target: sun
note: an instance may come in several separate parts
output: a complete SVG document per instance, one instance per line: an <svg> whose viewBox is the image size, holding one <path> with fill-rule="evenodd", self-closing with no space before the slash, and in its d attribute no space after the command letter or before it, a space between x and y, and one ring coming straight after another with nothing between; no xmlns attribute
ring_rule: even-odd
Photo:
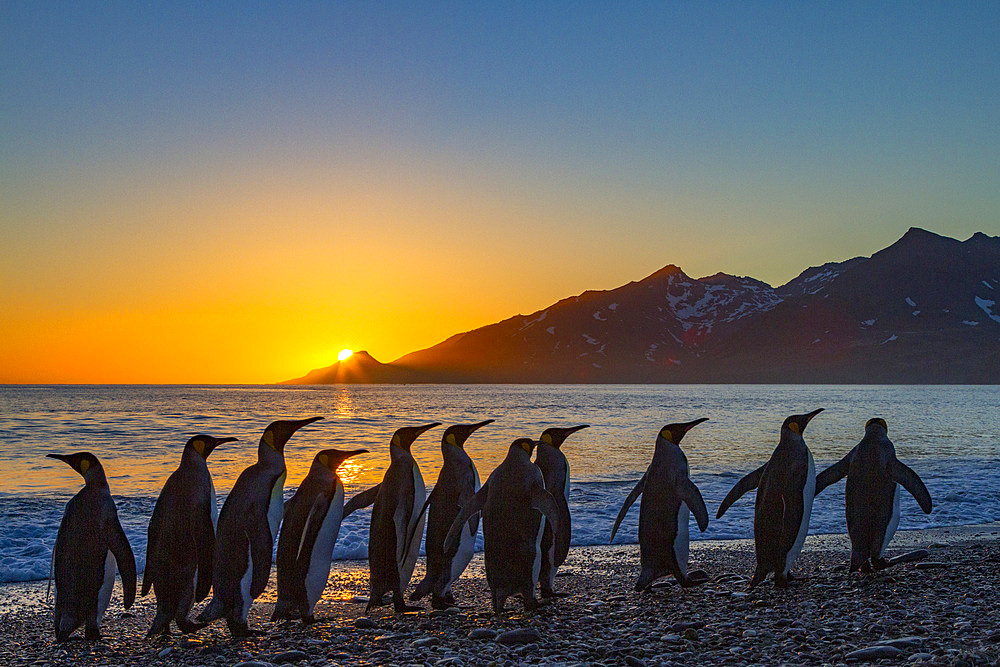
<svg viewBox="0 0 1000 667"><path fill-rule="evenodd" d="M344 349L339 352L338 357L338 361L343 361L350 357L353 353L353 350L348 349Z"/></svg>

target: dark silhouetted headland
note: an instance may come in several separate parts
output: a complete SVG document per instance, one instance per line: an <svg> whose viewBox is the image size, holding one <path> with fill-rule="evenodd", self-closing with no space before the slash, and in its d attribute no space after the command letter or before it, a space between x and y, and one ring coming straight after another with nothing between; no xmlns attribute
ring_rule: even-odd
<svg viewBox="0 0 1000 667"><path fill-rule="evenodd" d="M993 384L1000 381L1000 238L977 233L964 242L912 227L900 240L872 255L810 268L778 289L753 278L719 274L699 279L691 278L672 264L643 279L609 291L587 291L529 315L520 315L458 335L384 365L365 352L287 383L295 384L354 383L945 383Z"/></svg>

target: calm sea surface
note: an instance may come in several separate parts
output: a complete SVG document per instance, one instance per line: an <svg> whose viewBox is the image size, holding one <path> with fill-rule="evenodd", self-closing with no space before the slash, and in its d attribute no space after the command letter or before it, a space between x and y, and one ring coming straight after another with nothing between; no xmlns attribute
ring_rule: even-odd
<svg viewBox="0 0 1000 667"><path fill-rule="evenodd" d="M448 424L494 419L465 445L485 481L516 436L537 437L547 426L587 423L592 427L572 435L563 448L570 461L574 545L605 544L620 505L649 463L656 434L663 425L707 416L711 420L690 431L683 441L693 480L700 489L713 517L720 501L740 476L764 462L777 444L779 426L786 415L825 408L804 434L819 470L841 458L862 437L864 421L873 416L885 417L899 457L921 475L934 500L934 511L926 516L904 491L901 529L1000 521L1000 386L940 386L568 385L409 385L405 386L0 386L0 581L45 579L63 504L81 487L82 479L71 468L44 455L88 450L100 457L141 570L144 560L147 521L164 480L177 467L184 442L195 433L238 437L241 441L220 446L209 460L221 504L242 469L254 461L261 432L271 420L321 415L326 418L297 432L286 448L288 498L306 473L316 451L325 448L368 448L372 453L354 458L340 470L349 496L380 481L389 461L388 441L396 427L439 421ZM720 539L752 536L753 496L748 494L703 534L692 524L691 538ZM810 533L844 533L843 481L816 498ZM369 511L350 516L342 528L335 555L339 558L366 557ZM424 434L412 448L430 491L441 463L441 426ZM616 537L616 542L637 542L638 502Z"/></svg>

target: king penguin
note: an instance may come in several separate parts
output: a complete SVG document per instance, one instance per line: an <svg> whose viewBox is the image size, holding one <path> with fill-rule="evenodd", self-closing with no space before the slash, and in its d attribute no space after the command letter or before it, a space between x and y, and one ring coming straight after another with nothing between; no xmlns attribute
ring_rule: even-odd
<svg viewBox="0 0 1000 667"><path fill-rule="evenodd" d="M211 587L217 514L215 489L207 465L207 458L218 445L238 440L231 437L218 439L208 435L196 435L188 440L183 449L180 466L168 478L158 498L148 527L146 561L141 594L145 597L152 586L156 597L157 612L147 637L159 634L170 635L170 622L174 620L183 634L202 628L188 618L193 603L203 601Z"/></svg>
<svg viewBox="0 0 1000 667"><path fill-rule="evenodd" d="M486 578L491 591L492 607L496 615L501 614L508 597L520 593L526 610L531 611L540 606L534 592L538 582L542 560L541 541L545 521L551 522L557 535L559 527L559 512L555 500L545 487L541 472L530 458L536 442L528 438L518 438L510 446L506 458L493 472L482 487L462 509L449 529L444 548L447 553L454 549L465 526L474 514L482 512Z"/></svg>
<svg viewBox="0 0 1000 667"><path fill-rule="evenodd" d="M865 424L865 436L843 459L821 473L816 479L816 494L847 475L845 498L848 532L852 546L849 571L869 572L886 568L892 563L884 558L884 553L898 526L900 515L900 494L896 486L900 485L914 497L923 511L928 514L932 511L932 502L928 490L917 474L897 459L894 446L887 434L887 422L881 418L872 418Z"/></svg>
<svg viewBox="0 0 1000 667"><path fill-rule="evenodd" d="M368 554L370 577L370 594L366 613L383 604L384 595L391 591L394 608L398 612L421 609L405 603L404 592L409 584L418 554L424 526L424 518L420 512L426 498L424 480L410 450L412 444L420 434L441 424L436 422L424 426L399 428L393 435L390 444L390 464L381 483L355 496L345 505L344 516L370 505L374 505L371 515Z"/></svg>
<svg viewBox="0 0 1000 667"><path fill-rule="evenodd" d="M334 547L338 536L344 508L344 486L337 473L338 467L348 458L368 452L364 449L350 451L328 449L317 453L309 471L291 499L285 503L283 520L277 548L277 579L278 597L271 620L300 618L306 626L316 621L313 611L328 581Z"/></svg>
<svg viewBox="0 0 1000 667"><path fill-rule="evenodd" d="M570 428L550 427L543 432L536 447L535 462L542 473L546 488L553 496L559 510L559 534L554 534L549 523L544 527L541 547L543 554L540 576L541 597L546 598L560 596L554 592L554 581L558 569L565 561L568 554L571 538L571 518L568 503L570 483L570 470L567 458L560 448L570 434L590 426L581 425Z"/></svg>
<svg viewBox="0 0 1000 667"><path fill-rule="evenodd" d="M66 641L74 630L83 625L86 639L93 640L101 637L99 628L113 592L116 570L121 572L125 609L132 607L136 592L136 565L131 547L119 521L117 511L103 467L94 454L84 452L68 455L50 454L46 456L65 462L84 477L85 485L67 504L58 531L53 553L56 591L55 596L54 627L57 642Z"/></svg>
<svg viewBox="0 0 1000 667"><path fill-rule="evenodd" d="M275 421L265 429L258 447L258 460L241 473L226 500L219 515L213 564L213 595L210 603L196 619L203 624L225 616L231 635L239 637L260 633L249 631L247 620L251 604L266 588L270 574L274 541L281 520L283 507L283 486L287 474L283 452L287 442L298 429L323 418L312 417L307 419Z"/></svg>
<svg viewBox="0 0 1000 667"><path fill-rule="evenodd" d="M451 525L463 505L469 501L480 488L480 478L474 462L464 449L465 442L478 429L495 421L491 419L477 423L449 426L443 434L441 447L443 459L443 464L436 483L425 503L428 518L425 543L426 563L426 575L410 596L410 600L418 600L431 592L433 609L441 609L456 606L451 587L466 568L473 555L479 520L478 515L471 518L461 534L457 552L453 554L444 552L444 540Z"/></svg>
<svg viewBox="0 0 1000 667"><path fill-rule="evenodd" d="M807 533L816 486L815 466L813 457L802 436L807 425L823 408L807 414L787 416L781 427L779 443L768 462L741 479L726 496L717 513L717 519L737 500L749 490L757 488L754 519L754 532L756 559L756 569L749 586L753 588L773 572L776 587L784 588L791 577L790 570L802 549Z"/></svg>
<svg viewBox="0 0 1000 667"><path fill-rule="evenodd" d="M641 494L639 534L641 573L635 585L635 591L644 591L658 578L671 573L682 587L691 587L705 582L708 577L702 570L688 573L689 539L689 511L694 513L700 531L705 532L709 519L707 510L700 492L690 479L688 462L679 445L684 435L695 426L707 420L703 418L689 422L664 426L657 435L652 461L647 470L627 497L617 517L611 533L610 544L629 508Z"/></svg>

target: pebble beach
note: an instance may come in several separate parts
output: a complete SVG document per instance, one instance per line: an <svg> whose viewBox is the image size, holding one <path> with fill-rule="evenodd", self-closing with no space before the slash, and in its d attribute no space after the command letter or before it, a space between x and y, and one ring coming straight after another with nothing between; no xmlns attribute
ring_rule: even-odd
<svg viewBox="0 0 1000 667"><path fill-rule="evenodd" d="M453 589L463 608L394 614L390 605L364 616L368 582L366 561L336 561L314 625L268 622L275 597L275 578L250 612L250 626L265 631L262 636L233 641L221 621L192 635L144 639L156 607L152 595L138 599L130 611L123 611L119 584L102 626L103 640L54 643L45 581L0 585L0 662L5 665L190 665L262 667L269 665L580 665L831 665L864 663L920 665L1000 665L1000 608L995 599L1000 586L1000 524L985 525L898 532L887 556L918 549L929 551L921 561L898 565L873 576L847 575L848 540L846 535L810 536L793 571L802 578L780 592L768 581L749 592L747 586L754 562L752 540L700 541L691 543L691 566L708 570L712 580L702 586L684 591L670 579L662 579L650 593L636 594L632 589L639 567L638 545L573 548L557 580L557 590L566 594L532 614L525 614L518 599L509 600L503 617L493 617L480 553ZM413 581L419 580L423 563L419 563Z"/></svg>

